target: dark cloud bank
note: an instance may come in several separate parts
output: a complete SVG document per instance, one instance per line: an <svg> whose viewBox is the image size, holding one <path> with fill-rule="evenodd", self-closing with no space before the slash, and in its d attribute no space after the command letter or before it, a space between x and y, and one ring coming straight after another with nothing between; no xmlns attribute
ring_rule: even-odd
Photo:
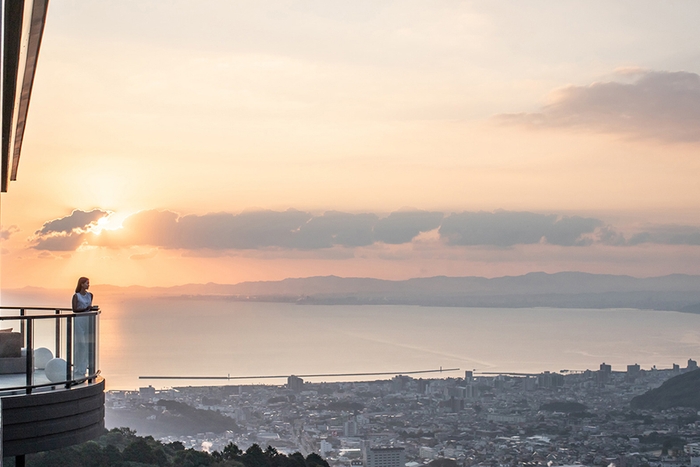
<svg viewBox="0 0 700 467"><path fill-rule="evenodd" d="M439 230L441 237L445 238L450 245L491 245L505 247L522 244L546 243L565 246L578 246L590 244L594 241L584 235L593 233L597 228L603 226L602 221L593 218L571 217L559 217L555 215L545 215L526 212L513 212L499 211L494 213L488 212L466 212L458 214L453 214L444 220Z"/></svg>
<svg viewBox="0 0 700 467"><path fill-rule="evenodd" d="M382 218L372 213L353 214L331 211L318 215L291 209L286 211L267 211L180 216L172 211L143 211L126 218L122 229L95 234L88 231L100 218L108 215L108 211L96 210L86 212L77 210L68 216L46 222L36 234L32 248L50 251L73 251L83 244L107 247L149 246L168 249L207 250L249 250L275 248L280 249L315 250L337 246L349 248L369 246L378 243L399 245L412 242L421 233L436 230L442 241L451 246L485 246L501 248L540 243L568 247L579 247L594 244L623 246L647 243L678 245L700 245L700 228L691 226L654 226L627 238L599 219L583 217L508 211L444 213L421 211L395 212Z"/></svg>
<svg viewBox="0 0 700 467"><path fill-rule="evenodd" d="M367 246L377 242L397 244L409 242L422 232L438 228L443 217L441 213L417 211L413 212L398 212L381 219L374 213L353 214L331 211L319 216L296 210L281 211L262 211L237 214L225 213L206 214L201 216L191 215L180 217L170 211L144 211L129 217L124 223L124 229L91 237L90 243L106 246L150 245L166 248L199 249L261 249L275 247L280 248L310 250L336 246L355 247Z"/></svg>
<svg viewBox="0 0 700 467"><path fill-rule="evenodd" d="M636 138L651 138L666 142L700 142L700 75L688 72L645 71L638 73L639 78L631 84L615 82L600 82L585 86L569 86L558 91L558 97L555 102L542 108L539 112L531 113L504 114L497 117L504 123L513 123L545 128L560 127L582 128L605 132L626 134Z"/></svg>

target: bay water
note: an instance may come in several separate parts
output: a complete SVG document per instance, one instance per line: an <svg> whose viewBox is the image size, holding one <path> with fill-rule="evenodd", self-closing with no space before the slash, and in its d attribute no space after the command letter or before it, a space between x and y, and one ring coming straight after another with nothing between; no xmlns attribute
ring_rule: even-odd
<svg viewBox="0 0 700 467"><path fill-rule="evenodd" d="M211 376L224 377L389 372L404 372L441 368L459 368L459 371L419 375L423 377L464 377L464 371L537 373L547 371L598 369L601 362L611 364L614 370L626 370L626 365L637 363L643 368L669 368L675 362L684 367L688 359L700 357L700 315L663 311L626 309L476 308L400 306L305 305L217 300L162 299L156 298L103 302L100 323L100 367L110 389L133 389L150 384L157 388L192 385L237 384L283 384L287 379L201 380L171 380L139 379L139 376ZM306 378L310 381L371 380L379 377L350 376Z"/></svg>

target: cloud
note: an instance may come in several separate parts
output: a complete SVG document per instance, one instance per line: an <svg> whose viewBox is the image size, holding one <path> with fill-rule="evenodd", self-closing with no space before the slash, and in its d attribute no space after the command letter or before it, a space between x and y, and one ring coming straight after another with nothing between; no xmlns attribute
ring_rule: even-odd
<svg viewBox="0 0 700 467"><path fill-rule="evenodd" d="M617 231L610 226L603 226L597 230L597 238L598 242L606 245L615 246L623 246L628 244L628 243L623 234Z"/></svg>
<svg viewBox="0 0 700 467"><path fill-rule="evenodd" d="M700 227L693 226L671 225L662 225L652 227L643 232L632 235L626 243L630 245L636 245L646 243L670 245L689 245L700 246Z"/></svg>
<svg viewBox="0 0 700 467"><path fill-rule="evenodd" d="M246 212L236 215L229 213L206 214L201 216L193 215L184 216L175 222L172 232L175 236L171 244L165 246L171 248L183 248L196 249L200 248L223 249L255 249L278 246L283 246L288 240L290 233L297 229L310 218L309 214L291 209L283 212L269 211Z"/></svg>
<svg viewBox="0 0 700 467"><path fill-rule="evenodd" d="M501 114L497 118L504 123L523 124L533 127L548 128L578 128L596 131L622 134L641 139L654 139L664 142L700 142L700 75L688 72L671 72L647 71L635 68L617 74L639 77L632 83L608 82L599 82L586 86L570 86L560 89L553 94L553 102L534 113Z"/></svg>
<svg viewBox="0 0 700 467"><path fill-rule="evenodd" d="M374 214L350 214L333 211L325 213L321 216L311 218L290 236L290 241L287 246L300 249L308 249L329 248L335 245L347 247L357 247L371 245L374 241L373 228L378 220L378 216Z"/></svg>
<svg viewBox="0 0 700 467"><path fill-rule="evenodd" d="M396 212L392 213L387 217L380 220L375 227L374 232L377 240L389 244L397 244L408 243L422 232L426 232L438 228L444 216L443 213L435 212L413 211L411 212Z"/></svg>
<svg viewBox="0 0 700 467"><path fill-rule="evenodd" d="M547 243L555 245L566 246L577 246L588 245L594 242L594 238L590 236L586 236L586 234L592 234L599 228L603 226L602 221L592 218L587 218L576 216L570 217L562 217L554 222L544 236Z"/></svg>
<svg viewBox="0 0 700 467"><path fill-rule="evenodd" d="M440 236L451 245L488 245L502 247L507 247L522 244L534 244L544 242L555 245L568 246L580 246L592 243L592 239L585 235L594 233L596 229L603 226L603 222L597 219L574 216L570 217L564 217L526 212L495 211L497 212L466 212L453 214L444 219L439 230Z"/></svg>
<svg viewBox="0 0 700 467"><path fill-rule="evenodd" d="M15 225L11 225L6 229L0 229L0 240L8 240L13 233L19 232L19 228Z"/></svg>
<svg viewBox="0 0 700 467"><path fill-rule="evenodd" d="M110 215L110 212L97 209L90 211L84 211L76 209L70 215L60 218L45 222L41 228L35 232L32 248L45 251L71 251L76 249L84 243L91 228L97 225L99 220Z"/></svg>
<svg viewBox="0 0 700 467"><path fill-rule="evenodd" d="M480 246L504 248L520 245L542 244L566 247L579 247L597 244L623 247L647 243L671 245L700 245L700 227L671 225L648 226L637 233L625 234L598 218L509 211L453 213L447 216L440 212L418 211L400 211L381 217L373 213L349 213L330 211L317 215L302 211L291 209L284 211L260 211L239 213L215 213L183 216L171 211L143 211L129 216L118 230L103 230L98 234L89 230L90 224L65 222L65 229L57 233L54 227L45 229L50 234L38 235L34 240L33 249L56 252L77 250L83 244L113 248L150 247L149 252L130 255L133 260L152 259L160 249L179 249L186 256L209 257L232 256L243 250L255 250L264 255L304 254L311 252L345 256L354 248L405 245L412 250L419 247L427 234L434 245L463 246ZM71 225L79 226L67 232Z"/></svg>
<svg viewBox="0 0 700 467"><path fill-rule="evenodd" d="M111 231L104 230L100 235L91 235L89 241L94 245L115 247L137 245L149 245L172 249L255 249L276 246L288 246L292 234L311 218L309 214L294 210L288 210L283 212L267 211L249 212L236 215L229 213L215 213L203 215L189 215L180 217L177 213L169 211L152 211L141 211L125 219L122 229Z"/></svg>
<svg viewBox="0 0 700 467"><path fill-rule="evenodd" d="M420 233L438 227L443 214L419 211L393 213L383 219L372 213L353 214L334 211L329 211L317 216L301 211L290 209L282 212L274 211L245 212L240 214L222 213L180 216L172 211L142 211L124 220L122 229L111 231L105 230L99 235L90 235L87 240L93 245L114 247L138 245L147 245L173 249L203 249L216 250L235 249L239 250L273 248L311 250L338 246L351 248L371 245L376 242L395 243L407 243Z"/></svg>
<svg viewBox="0 0 700 467"><path fill-rule="evenodd" d="M34 249L46 251L73 251L82 245L85 240L86 234L71 234L69 235L51 236L39 239L33 247Z"/></svg>
<svg viewBox="0 0 700 467"><path fill-rule="evenodd" d="M109 215L111 213L99 209L95 209L91 211L82 211L76 209L68 216L52 220L44 223L41 229L35 232L35 235L42 236L53 234L69 234L75 231L87 231L92 226L96 225L98 220Z"/></svg>
<svg viewBox="0 0 700 467"><path fill-rule="evenodd" d="M57 255L52 253L48 251L41 251L41 252L37 254L37 258L41 259L58 260L62 260L69 259L71 258L71 254L61 254Z"/></svg>

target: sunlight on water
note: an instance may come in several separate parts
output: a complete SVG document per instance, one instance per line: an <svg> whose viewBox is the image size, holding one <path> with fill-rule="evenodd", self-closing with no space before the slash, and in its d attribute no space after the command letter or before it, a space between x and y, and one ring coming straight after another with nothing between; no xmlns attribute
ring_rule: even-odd
<svg viewBox="0 0 700 467"><path fill-rule="evenodd" d="M316 306L273 303L255 303L208 300L179 300L152 299L103 304L101 320L101 367L110 389L131 389L150 384L161 387L195 384L236 384L241 381L182 381L138 380L139 375L233 376L402 371L457 367L462 370L448 376L463 377L463 370L526 372L597 369L601 362L611 364L614 370L625 370L627 364L639 363L643 368L670 367L674 362L685 366L687 359L700 357L700 339L695 331L700 323L700 315L671 312L627 309L599 310L529 308L514 309L414 307L410 306ZM243 381L249 383L283 384L285 379Z"/></svg>

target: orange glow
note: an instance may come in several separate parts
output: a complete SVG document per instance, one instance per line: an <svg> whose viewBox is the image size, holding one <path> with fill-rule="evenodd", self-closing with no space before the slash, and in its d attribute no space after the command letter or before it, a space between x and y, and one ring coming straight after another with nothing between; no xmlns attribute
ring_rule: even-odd
<svg viewBox="0 0 700 467"><path fill-rule="evenodd" d="M700 14L698 5L658 6L635 12L650 21L623 21L614 6L563 5L546 9L508 2L427 4L316 4L299 7L214 0L202 4L146 2L138 18L121 2L56 2L51 4L31 104L18 179L2 197L2 225L8 238L2 241L2 287L44 286L69 288L77 276L89 275L94 283L166 285L196 282L233 282L328 274L393 278L433 275L501 275L537 271L575 270L646 275L680 272L700 274L698 245L645 244L614 248L601 244L581 248L528 244L504 248L449 246L433 231L397 247L379 242L359 247L306 249L273 245L262 248L178 249L167 244L167 231L161 241L96 247L77 235L74 244L38 248L39 231L51 221L64 219L74 210L108 212L87 230L104 238L139 234L120 230L128 216L148 210L172 211L179 216L295 209L317 215L327 211L373 214L380 218L403 208L450 213L504 210L591 217L627 233L664 223L698 228L700 143L671 124L666 139L645 134L659 126L648 113L628 120L645 124L602 127L584 97L600 83L632 85L648 74L661 102L668 102L663 73L686 73L690 84L698 68L693 59L700 31L689 19ZM583 109L592 112L591 123L565 111ZM622 102L621 115L642 107ZM71 236L65 230L45 235Z"/></svg>

